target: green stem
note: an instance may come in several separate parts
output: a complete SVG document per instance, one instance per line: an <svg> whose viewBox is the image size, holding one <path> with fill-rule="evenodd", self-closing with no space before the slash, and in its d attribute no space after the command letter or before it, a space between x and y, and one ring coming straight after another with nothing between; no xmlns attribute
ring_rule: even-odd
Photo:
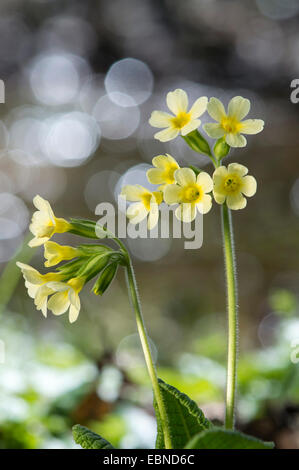
<svg viewBox="0 0 299 470"><path fill-rule="evenodd" d="M237 287L236 274L235 258L233 236L233 231L231 214L225 202L221 208L223 241L224 255L226 270L227 296L228 322L228 348L227 371L226 405L225 427L232 430L234 427L236 390L237 357L238 337Z"/></svg>
<svg viewBox="0 0 299 470"><path fill-rule="evenodd" d="M128 288L136 318L137 326L148 371L151 381L156 402L159 410L163 429L165 444L166 449L171 449L172 446L166 410L158 381L157 373L153 361L148 338L142 314L140 301L138 295L136 281L131 260L127 252L128 260L126 270L128 284Z"/></svg>

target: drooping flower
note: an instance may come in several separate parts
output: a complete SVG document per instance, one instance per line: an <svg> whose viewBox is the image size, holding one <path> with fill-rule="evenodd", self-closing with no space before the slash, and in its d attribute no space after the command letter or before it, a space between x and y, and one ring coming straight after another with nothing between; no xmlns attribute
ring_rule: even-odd
<svg viewBox="0 0 299 470"><path fill-rule="evenodd" d="M52 282L48 283L48 287L52 289L55 293L51 297L48 302L48 308L52 311L54 315L60 315L64 313L69 309L69 319L70 323L75 322L78 317L80 310L81 304L79 294L83 287L85 283L85 277L76 277L71 279L67 283L61 282Z"/></svg>
<svg viewBox="0 0 299 470"><path fill-rule="evenodd" d="M44 245L44 254L46 261L44 266L49 267L54 266L62 261L66 260L70 260L74 258L79 256L81 253L80 249L69 246L63 246L56 243L52 241L47 241Z"/></svg>
<svg viewBox="0 0 299 470"><path fill-rule="evenodd" d="M236 96L229 101L227 114L221 101L214 97L211 98L207 106L207 110L210 115L217 123L208 123L203 126L207 134L211 137L217 139L225 136L226 143L232 147L242 147L246 146L247 142L246 138L241 134L256 134L262 131L264 126L264 121L260 119L249 119L243 120L245 116L249 113L250 107L250 101L240 96Z"/></svg>
<svg viewBox="0 0 299 470"><path fill-rule="evenodd" d="M206 194L213 190L213 185L212 178L205 172L200 172L197 177L192 169L188 168L181 168L174 173L176 184L166 186L164 193L164 199L166 203L171 205L178 203L179 205L175 212L177 218L185 222L190 222L195 219L197 210L203 214L208 213L212 205L212 200L211 196Z"/></svg>
<svg viewBox="0 0 299 470"><path fill-rule="evenodd" d="M54 292L53 290L48 287L48 282L55 281L60 281L63 279L63 275L61 273L51 272L46 274L42 274L34 268L29 265L20 262L16 262L17 266L21 269L25 282L29 297L33 298L37 309L42 311L43 314L46 318L47 314L47 299L50 294Z"/></svg>
<svg viewBox="0 0 299 470"><path fill-rule="evenodd" d="M149 230L153 229L158 222L159 216L159 204L163 201L162 192L158 191L152 192L140 185L127 185L122 188L121 195L125 196L128 201L135 202L128 207L126 215L132 224L138 224L148 216L148 221L147 225Z"/></svg>
<svg viewBox="0 0 299 470"><path fill-rule="evenodd" d="M33 202L38 211L34 212L31 223L29 227L30 230L35 237L30 241L28 245L32 247L40 246L50 239L55 233L63 233L71 229L71 224L62 218L56 218L50 205L48 201L47 201L38 195L34 197Z"/></svg>
<svg viewBox="0 0 299 470"><path fill-rule="evenodd" d="M160 111L153 111L149 120L151 126L165 129L155 134L154 137L162 142L165 142L174 139L180 132L183 137L196 129L200 126L201 122L198 118L206 111L208 99L204 96L197 99L189 111L188 108L188 97L186 92L181 89L177 89L168 93L166 98L167 106L174 115Z"/></svg>
<svg viewBox="0 0 299 470"><path fill-rule="evenodd" d="M167 155L159 155L153 158L152 163L155 168L152 168L147 171L147 175L148 181L152 184L159 184L159 190L163 191L166 185L171 184L175 182L174 174L176 170L180 168L176 160L170 155L166 154Z"/></svg>
<svg viewBox="0 0 299 470"><path fill-rule="evenodd" d="M228 165L228 168L221 166L214 171L213 177L214 187L213 192L215 200L218 204L222 204L226 201L228 208L236 210L245 208L247 201L244 196L251 197L256 193L257 183L253 176L247 175L248 169L243 165L236 163L232 163Z"/></svg>

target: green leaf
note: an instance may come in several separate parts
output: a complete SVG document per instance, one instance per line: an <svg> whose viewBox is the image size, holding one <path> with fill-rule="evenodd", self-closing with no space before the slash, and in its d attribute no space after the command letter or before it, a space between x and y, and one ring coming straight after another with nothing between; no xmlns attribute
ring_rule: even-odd
<svg viewBox="0 0 299 470"><path fill-rule="evenodd" d="M227 430L215 427L201 432L189 441L185 448L188 449L271 449L274 447L274 443L270 442L265 442L254 437L235 431Z"/></svg>
<svg viewBox="0 0 299 470"><path fill-rule="evenodd" d="M183 136L184 139L189 146L195 151L202 154L205 154L211 157L212 156L211 151L209 144L204 137L200 134L198 130L194 130L185 136Z"/></svg>
<svg viewBox="0 0 299 470"><path fill-rule="evenodd" d="M222 137L217 140L214 147L214 153L217 159L220 160L226 156L227 156L230 150L230 147L226 142L224 138L225 137Z"/></svg>
<svg viewBox="0 0 299 470"><path fill-rule="evenodd" d="M72 431L75 442L85 449L114 449L114 447L107 441L103 438L97 434L91 431L87 428L78 424L73 426Z"/></svg>
<svg viewBox="0 0 299 470"><path fill-rule="evenodd" d="M198 408L197 404L186 395L174 387L165 383L159 378L159 383L162 395L162 397L166 410L171 437L172 445L173 449L183 449L190 439L201 431L209 428L211 424L205 417L202 411ZM157 430L156 449L165 449L164 437L160 415L156 401L154 401L154 406L157 419Z"/></svg>

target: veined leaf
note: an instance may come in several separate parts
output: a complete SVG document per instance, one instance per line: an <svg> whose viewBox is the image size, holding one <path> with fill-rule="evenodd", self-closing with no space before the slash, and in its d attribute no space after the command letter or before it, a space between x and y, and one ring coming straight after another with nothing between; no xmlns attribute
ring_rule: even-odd
<svg viewBox="0 0 299 470"><path fill-rule="evenodd" d="M202 431L210 428L211 424L206 418L195 402L189 398L186 394L182 393L177 389L159 379L160 388L165 407L168 420L168 425L170 429L172 448L177 449L183 449L192 437ZM161 419L156 401L154 399L154 405L157 421L157 430L156 449L164 449L165 445Z"/></svg>
<svg viewBox="0 0 299 470"><path fill-rule="evenodd" d="M97 434L93 432L87 428L78 424L73 426L72 431L75 442L85 449L114 449L114 447L106 440Z"/></svg>
<svg viewBox="0 0 299 470"><path fill-rule="evenodd" d="M204 431L193 437L188 443L185 448L188 449L271 449L275 446L273 442L265 442L256 438L237 431L226 430L218 427L215 427Z"/></svg>

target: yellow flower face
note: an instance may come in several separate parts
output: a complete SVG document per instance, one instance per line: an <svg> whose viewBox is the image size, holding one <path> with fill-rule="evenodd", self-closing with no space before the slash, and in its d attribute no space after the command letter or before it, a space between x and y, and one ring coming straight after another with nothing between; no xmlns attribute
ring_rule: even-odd
<svg viewBox="0 0 299 470"><path fill-rule="evenodd" d="M54 315L60 315L64 313L69 309L69 319L70 323L75 322L78 317L80 310L81 305L80 301L79 294L83 287L85 283L85 278L81 278L77 277L70 280L66 283L60 282L51 282L47 285L56 293L53 294L48 302L48 308L52 311Z"/></svg>
<svg viewBox="0 0 299 470"><path fill-rule="evenodd" d="M134 202L134 204L131 204L127 210L127 216L131 223L138 224L148 216L148 229L150 230L154 228L158 222L159 216L159 209L158 207L161 203L163 198L161 191L156 191L152 192L145 188L140 185L127 185L122 188L121 195L125 196L128 201Z"/></svg>
<svg viewBox="0 0 299 470"><path fill-rule="evenodd" d="M40 246L50 239L55 233L63 233L71 229L71 225L67 221L61 218L56 218L48 201L47 201L38 195L34 197L33 202L35 206L38 210L33 214L31 223L29 227L30 230L35 237L29 242L29 246L32 247Z"/></svg>
<svg viewBox="0 0 299 470"><path fill-rule="evenodd" d="M147 175L148 181L152 184L159 184L159 190L163 191L166 185L171 184L175 182L174 174L177 169L179 169L179 165L171 155L167 154L165 155L161 155L154 157L152 161L154 168L152 168L147 171Z"/></svg>
<svg viewBox="0 0 299 470"><path fill-rule="evenodd" d="M160 111L153 111L149 123L154 127L165 129L153 135L155 138L163 142L164 142L174 139L180 133L184 136L196 129L200 126L201 122L198 118L206 111L208 97L201 97L196 100L190 110L188 110L188 97L185 91L181 89L177 89L168 93L166 99L168 107L173 114L174 115Z"/></svg>
<svg viewBox="0 0 299 470"><path fill-rule="evenodd" d="M244 196L251 197L256 193L257 185L255 178L252 176L247 175L248 169L244 166L237 163L230 163L227 169L225 166L221 166L214 171L213 178L214 187L213 192L215 200L218 204L222 204L226 201L227 206L231 209L236 210L244 208L248 202Z"/></svg>
<svg viewBox="0 0 299 470"><path fill-rule="evenodd" d="M29 296L34 299L35 304L37 309L42 311L43 314L46 318L47 314L47 299L50 294L54 292L51 288L48 287L47 283L52 281L59 282L63 277L63 275L59 273L48 273L44 275L40 273L35 269L29 265L17 262L17 266L21 269L23 276L25 280L25 285L27 289Z"/></svg>
<svg viewBox="0 0 299 470"><path fill-rule="evenodd" d="M46 260L45 265L46 267L50 267L55 265L65 260L70 260L80 255L80 250L69 246L62 246L56 243L51 241L47 241L44 245L44 255Z"/></svg>
<svg viewBox="0 0 299 470"><path fill-rule="evenodd" d="M176 171L174 176L176 184L166 186L164 193L164 199L167 204L179 204L179 206L175 212L177 218L185 222L190 222L195 219L197 211L203 214L208 213L212 205L212 197L206 193L212 191L213 185L212 178L207 173L202 172L196 177L194 171L188 168L184 168Z"/></svg>
<svg viewBox="0 0 299 470"><path fill-rule="evenodd" d="M214 97L210 99L207 108L209 114L218 123L208 123L203 126L207 134L211 137L217 139L225 136L226 143L232 147L244 147L247 143L246 138L241 134L256 134L262 131L264 126L264 121L260 119L251 119L243 120L245 116L249 113L250 107L250 101L240 96L236 96L230 100L227 112L225 110L221 101Z"/></svg>

